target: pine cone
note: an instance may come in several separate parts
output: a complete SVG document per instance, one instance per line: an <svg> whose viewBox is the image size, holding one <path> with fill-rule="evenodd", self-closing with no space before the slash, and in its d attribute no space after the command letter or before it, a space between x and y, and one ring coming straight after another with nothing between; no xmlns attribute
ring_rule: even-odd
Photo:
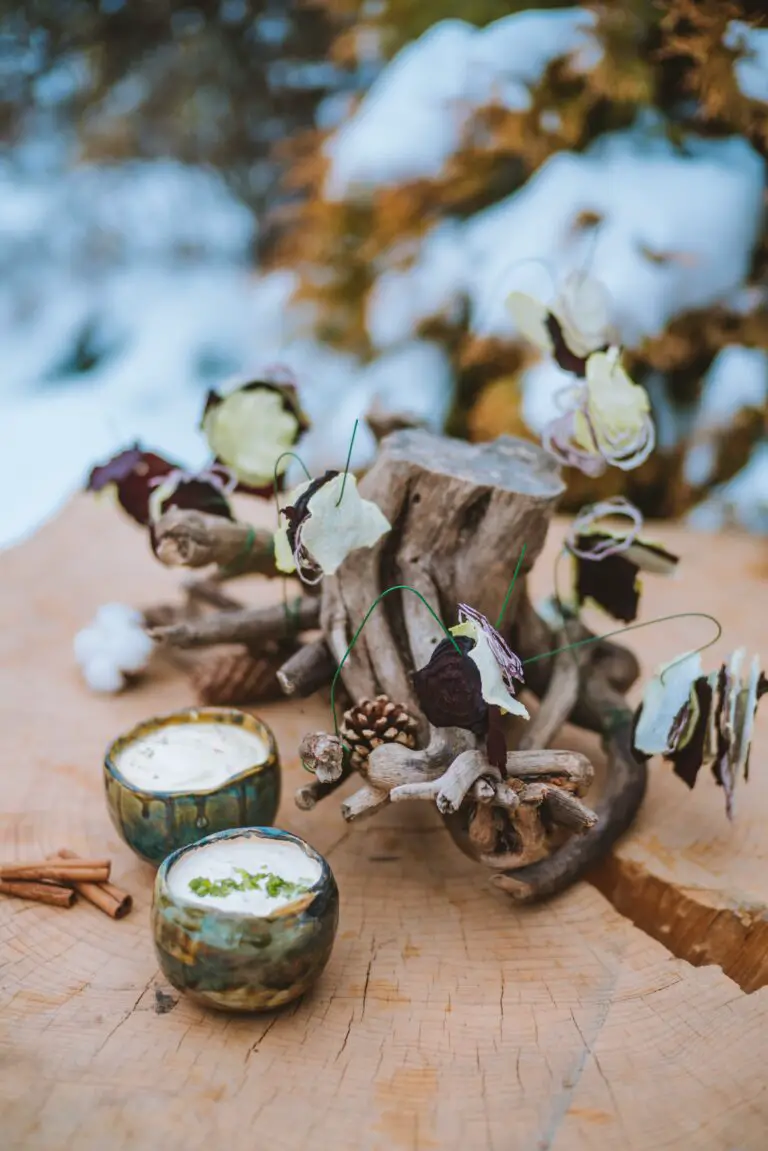
<svg viewBox="0 0 768 1151"><path fill-rule="evenodd" d="M384 743L399 743L410 748L416 748L417 721L407 710L404 705L391 702L387 695L381 694L373 700L365 699L345 712L340 735L350 748L352 766L359 769L364 767L370 753L376 747Z"/></svg>
<svg viewBox="0 0 768 1151"><path fill-rule="evenodd" d="M282 693L276 677L276 672L287 657L284 653L270 653L253 655L246 649L219 654L203 661L191 673L192 684L196 692L198 703L204 706L233 706L280 698Z"/></svg>

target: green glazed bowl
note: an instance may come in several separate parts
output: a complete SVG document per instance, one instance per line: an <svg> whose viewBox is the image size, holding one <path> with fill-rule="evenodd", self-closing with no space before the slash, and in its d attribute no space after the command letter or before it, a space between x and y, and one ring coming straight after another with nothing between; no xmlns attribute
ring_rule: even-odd
<svg viewBox="0 0 768 1151"><path fill-rule="evenodd" d="M172 986L199 1002L218 1009L239 1012L267 1011L284 1005L303 995L321 974L331 954L338 923L339 899L336 882L327 861L299 837L278 829L258 827L220 832L174 853L162 863L156 875L152 908L152 932L159 965ZM189 903L169 888L169 872L181 858L215 841L243 837L295 843L320 866L320 875L310 890L271 913L262 915Z"/></svg>
<svg viewBox="0 0 768 1151"><path fill-rule="evenodd" d="M146 720L115 740L107 750L104 765L104 777L108 810L113 823L120 836L140 858L155 865L178 849L194 843L210 833L243 827L268 826L274 821L280 798L280 767L277 746L273 733L263 721L237 709L209 707L193 708ZM120 753L133 742L164 727L199 722L237 725L251 731L261 739L267 749L265 758L214 789L185 792L145 791L127 781L116 766Z"/></svg>

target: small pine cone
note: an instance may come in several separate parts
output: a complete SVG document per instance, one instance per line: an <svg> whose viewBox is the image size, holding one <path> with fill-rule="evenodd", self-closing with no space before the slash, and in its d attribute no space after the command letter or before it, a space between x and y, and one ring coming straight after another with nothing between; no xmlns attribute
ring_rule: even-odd
<svg viewBox="0 0 768 1151"><path fill-rule="evenodd" d="M269 654L254 656L247 649L218 654L207 659L195 667L191 675L192 682L199 704L205 706L233 706L279 698L282 694L275 675L285 657Z"/></svg>
<svg viewBox="0 0 768 1151"><path fill-rule="evenodd" d="M399 743L410 748L416 748L417 722L404 705L391 702L387 695L381 694L373 700L365 699L345 712L340 733L342 738L350 748L352 766L357 769L364 768L371 750L384 743Z"/></svg>

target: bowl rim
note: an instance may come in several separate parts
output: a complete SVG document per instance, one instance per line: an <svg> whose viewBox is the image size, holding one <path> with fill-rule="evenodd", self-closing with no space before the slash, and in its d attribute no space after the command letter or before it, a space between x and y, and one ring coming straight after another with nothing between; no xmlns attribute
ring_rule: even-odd
<svg viewBox="0 0 768 1151"><path fill-rule="evenodd" d="M269 921L283 918L308 908L330 883L332 888L338 889L329 863L321 853L299 835L276 827L253 826L241 828L232 828L210 834L193 843L180 847L164 858L157 868L153 891L153 907L160 893L172 902L184 908L230 919ZM168 875L174 865L187 853L206 846L210 842L239 837L257 837L290 841L300 847L319 863L321 871L317 881L302 895L267 914L260 914L231 910L214 906L204 907L199 903L186 900L175 893L171 895L168 886Z"/></svg>
<svg viewBox="0 0 768 1151"><path fill-rule="evenodd" d="M104 753L104 771L131 793L147 801L179 799L184 796L205 797L212 796L248 777L259 774L271 766L279 767L279 755L277 741L273 731L264 720L238 708L211 706L192 706L170 712L148 717L113 739ZM115 754L143 735L166 726L181 725L185 723L222 723L247 728L267 745L267 753L263 761L246 768L212 788L168 791L144 789L133 784L121 773L115 762Z"/></svg>

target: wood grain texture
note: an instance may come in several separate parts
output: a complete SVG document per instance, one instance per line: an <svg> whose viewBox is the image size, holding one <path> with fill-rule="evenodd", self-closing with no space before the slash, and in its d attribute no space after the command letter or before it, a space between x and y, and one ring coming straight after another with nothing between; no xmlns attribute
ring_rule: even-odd
<svg viewBox="0 0 768 1151"><path fill-rule="evenodd" d="M736 816L731 824L725 817L723 792L703 770L693 792L660 760L652 760L648 791L636 823L610 859L593 877L612 903L671 949L694 963L719 963L742 987L751 991L768 983L768 709L764 701L757 714L749 783L739 782L736 794ZM759 653L768 667L768 550L765 541L728 533L715 537L655 526L650 534L682 557L676 578L644 576L640 621L689 611L710 613L721 622L724 632L716 644L701 655L705 669L710 671L739 646L746 646L748 654ZM678 619L633 631L621 639L632 647L643 663L643 677L627 694L633 706L642 698L642 684L658 665L707 642L715 633L714 625L703 619ZM565 528L558 522L553 528L540 561L530 580L540 597L551 591L554 562ZM561 740L594 756L597 740L568 728L561 735ZM600 633L612 630L613 621L597 611L586 612L589 624Z"/></svg>
<svg viewBox="0 0 768 1151"><path fill-rule="evenodd" d="M134 914L115 923L83 903L69 911L0 901L0 1143L5 1151L183 1151L326 1148L353 1151L529 1151L764 1151L768 1116L764 1069L768 1051L768 988L747 994L717 967L692 967L619 914L593 886L583 884L543 907L517 908L489 885L486 871L460 855L429 804L393 805L373 822L348 827L332 801L305 813L294 806L292 792L308 778L295 761L300 737L327 722L327 696L264 706L258 712L276 729L287 771L279 824L300 834L328 856L342 891L339 937L325 975L308 998L280 1013L245 1020L214 1015L170 994L158 973L147 926L153 872L116 841L101 794L101 757L108 740L140 719L190 703L186 680L169 666L133 692L114 699L91 697L81 683L71 655L72 636L107 599L142 604L173 598L178 579L154 560L142 535L107 508L81 500L24 546L0 556L0 680L3 715L3 762L0 774L0 858L41 858L65 842L84 856L109 855L115 882L135 895ZM719 792L701 785L692 795L661 766L653 765L651 790L640 822L616 858L639 863L673 889L680 879L725 900L765 899L766 726L761 716L749 787L741 790L735 826L726 822ZM761 544L740 540L729 546L666 531L658 535L687 553L692 582L646 581L651 610L712 609L727 624L729 646L756 642L766 622L755 622L766 594L748 570L760 563ZM636 634L638 652L653 663L670 657L700 629L682 623ZM274 603L281 590L265 582L253 595L254 603ZM591 738L564 733L573 747L596 757ZM549 590L547 560L533 578ZM746 587L759 597L750 611Z"/></svg>

